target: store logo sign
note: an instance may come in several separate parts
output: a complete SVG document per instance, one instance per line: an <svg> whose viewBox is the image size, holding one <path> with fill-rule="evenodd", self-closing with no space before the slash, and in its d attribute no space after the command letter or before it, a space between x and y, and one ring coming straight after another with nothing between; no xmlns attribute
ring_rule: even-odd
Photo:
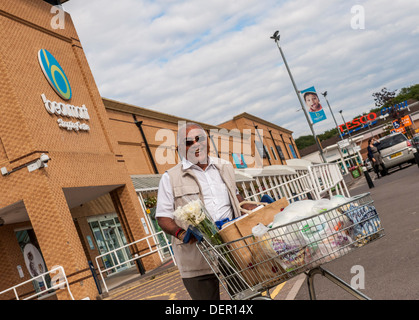
<svg viewBox="0 0 419 320"><path fill-rule="evenodd" d="M50 114L54 114L58 116L57 122L59 127L71 131L90 131L90 126L87 124L79 121L73 122L73 119L62 119L65 118L74 118L80 120L89 120L90 118L88 111L84 104L80 107L65 103L47 99L46 94L40 94L46 110ZM64 71L55 58L51 53L44 49L38 51L38 59L42 70L46 78L52 87L61 98L65 100L71 99L72 93L68 79Z"/></svg>
<svg viewBox="0 0 419 320"><path fill-rule="evenodd" d="M38 53L38 59L42 70L46 78L50 84L59 96L65 100L69 100L72 96L71 88L67 77L64 71L55 58L51 53L44 49L40 49Z"/></svg>

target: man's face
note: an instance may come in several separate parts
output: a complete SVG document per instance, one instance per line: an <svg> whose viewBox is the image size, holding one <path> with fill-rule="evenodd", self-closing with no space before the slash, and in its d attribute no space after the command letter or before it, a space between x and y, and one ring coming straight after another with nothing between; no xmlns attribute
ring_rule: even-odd
<svg viewBox="0 0 419 320"><path fill-rule="evenodd" d="M208 159L209 148L208 139L206 133L201 128L191 127L186 130L186 139L185 143L186 153L186 159L195 164L208 164Z"/></svg>

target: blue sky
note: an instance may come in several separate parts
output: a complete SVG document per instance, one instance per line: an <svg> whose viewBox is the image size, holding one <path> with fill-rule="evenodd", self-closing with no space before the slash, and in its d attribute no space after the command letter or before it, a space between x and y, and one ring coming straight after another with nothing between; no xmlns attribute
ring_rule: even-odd
<svg viewBox="0 0 419 320"><path fill-rule="evenodd" d="M289 1L249 0L231 1L221 0L201 1L160 0L155 1L129 0L112 1L108 0L71 0L63 5L72 17L100 92L104 97L214 125L219 124L244 111L293 131L294 138L311 133L288 75L275 42L270 37L276 29L280 31L280 43L299 90L314 86L318 92L328 91L327 96L339 125L343 122L338 111L342 110L346 121L374 107L373 93L384 87L394 90L419 83L419 2L414 0L366 0L362 1L336 0L297 0ZM324 98L320 96L321 103L325 108L327 119L314 125L315 132L319 134L335 125ZM360 16L364 18L364 29L353 29L353 22L361 23ZM350 10L360 4L364 14Z"/></svg>

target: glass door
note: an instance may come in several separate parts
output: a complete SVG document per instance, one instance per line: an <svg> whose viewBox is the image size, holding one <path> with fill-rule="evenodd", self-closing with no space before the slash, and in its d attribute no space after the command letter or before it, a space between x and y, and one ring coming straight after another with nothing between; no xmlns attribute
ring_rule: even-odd
<svg viewBox="0 0 419 320"><path fill-rule="evenodd" d="M108 274L114 273L133 265L133 262L128 262L125 264L119 265L122 263L132 258L128 247L115 252L111 252L112 251L121 247L127 244L127 242L122 230L119 220L115 214L109 215L107 215L91 218L88 221L95 239L98 248L101 255L110 252L111 253L101 258L106 269L116 266L114 268L108 271Z"/></svg>

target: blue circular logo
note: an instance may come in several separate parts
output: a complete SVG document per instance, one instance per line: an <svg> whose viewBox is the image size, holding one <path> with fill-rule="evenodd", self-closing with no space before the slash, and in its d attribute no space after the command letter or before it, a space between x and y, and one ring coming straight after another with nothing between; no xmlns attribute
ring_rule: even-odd
<svg viewBox="0 0 419 320"><path fill-rule="evenodd" d="M41 49L38 53L38 59L42 70L45 76L50 84L60 97L61 97L65 100L69 100L72 96L72 91L68 79L63 70L53 55L45 49Z"/></svg>

